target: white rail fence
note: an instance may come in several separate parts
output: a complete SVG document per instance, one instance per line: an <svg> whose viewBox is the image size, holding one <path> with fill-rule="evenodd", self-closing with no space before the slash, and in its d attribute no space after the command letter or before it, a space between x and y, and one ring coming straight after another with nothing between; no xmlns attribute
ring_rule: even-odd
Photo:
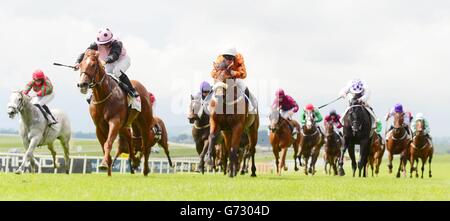
<svg viewBox="0 0 450 221"><path fill-rule="evenodd" d="M161 174L166 173L191 172L195 172L198 164L198 158L173 158L172 160L174 167L170 167L166 158L158 159L154 158L149 160L150 173L157 173ZM97 173L102 173L106 171L98 171L98 165L102 162L102 157L90 156L70 156L70 168L69 173L78 173L82 174ZM53 165L52 155L34 155L37 163L36 173L65 173L64 160L64 156L57 155L56 158L61 167L55 169ZM0 153L0 172L9 173L14 172L20 165L23 161L23 154L15 153ZM122 173L130 173L128 159L118 158L114 164L112 171ZM143 166L143 159L138 170L134 171L141 174ZM28 163L27 168L27 172L31 172L31 170Z"/></svg>

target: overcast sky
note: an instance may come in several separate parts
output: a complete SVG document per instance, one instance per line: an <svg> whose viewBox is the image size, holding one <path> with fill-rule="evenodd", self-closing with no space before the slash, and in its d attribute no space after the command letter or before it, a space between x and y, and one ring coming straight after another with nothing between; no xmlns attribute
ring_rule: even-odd
<svg viewBox="0 0 450 221"><path fill-rule="evenodd" d="M433 136L449 136L450 92L449 82L450 78L450 1L335 1L266 1L262 0L244 1L112 1L23 1L10 1L0 1L0 74L0 104L5 104L0 116L0 128L17 128L18 121L9 119L6 113L6 105L11 90L23 88L30 79L34 69L41 68L51 79L55 87L55 98L49 107L63 109L71 118L73 131L94 131L94 126L89 116L87 103L76 87L80 73L50 65L54 62L73 64L76 58L95 38L98 29L107 26L122 40L132 60L127 75L144 83L156 96L155 114L162 117L170 128L188 125L185 115L190 93L196 92L202 80L211 80L209 75L213 62L225 44L233 43L244 56L248 73L247 83L260 100L263 123L277 87L282 87L302 106L309 102L320 105L336 98L341 88L352 78L362 78L372 90L370 102L380 119L396 102L402 102L406 109L414 113L423 112L430 122ZM324 115L331 107L343 112L345 103L341 101L322 110Z"/></svg>

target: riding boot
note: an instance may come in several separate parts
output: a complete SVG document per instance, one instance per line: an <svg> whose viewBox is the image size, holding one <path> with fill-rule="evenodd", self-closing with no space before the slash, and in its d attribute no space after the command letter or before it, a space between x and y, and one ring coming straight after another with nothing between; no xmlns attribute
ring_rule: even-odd
<svg viewBox="0 0 450 221"><path fill-rule="evenodd" d="M123 74L119 77L120 81L125 85L122 85L122 88L127 91L130 96L135 98L139 96L136 91L134 87L132 85L128 77L125 73L121 73Z"/></svg>
<svg viewBox="0 0 450 221"><path fill-rule="evenodd" d="M255 98L253 96L249 91L248 87L246 88L245 89L245 94L250 101L252 105L255 110L258 108L258 105Z"/></svg>
<svg viewBox="0 0 450 221"><path fill-rule="evenodd" d="M48 123L49 121L49 127L51 125L46 112L42 107L42 106L38 104L34 104L41 112L44 116L44 118L45 118Z"/></svg>
<svg viewBox="0 0 450 221"><path fill-rule="evenodd" d="M155 138L160 139L161 137L162 131L159 125L158 124L155 124L154 128L153 126L154 135L155 133Z"/></svg>
<svg viewBox="0 0 450 221"><path fill-rule="evenodd" d="M57 122L55 118L48 107L49 106L44 105L42 106L45 111L50 115L53 120L54 121L49 124L56 124Z"/></svg>

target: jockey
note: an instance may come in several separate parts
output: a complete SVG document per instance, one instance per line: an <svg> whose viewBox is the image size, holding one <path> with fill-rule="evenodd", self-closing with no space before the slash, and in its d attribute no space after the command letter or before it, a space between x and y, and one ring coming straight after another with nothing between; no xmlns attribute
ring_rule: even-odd
<svg viewBox="0 0 450 221"><path fill-rule="evenodd" d="M404 112L402 104L399 103L394 106L388 114L387 112L386 118L385 120L387 121L397 113L403 113L404 120L403 124L404 123L403 127L405 128L408 134L409 135L413 134L410 131L410 125L411 115L406 112ZM392 124L389 130L390 132L394 127Z"/></svg>
<svg viewBox="0 0 450 221"><path fill-rule="evenodd" d="M377 117L368 103L368 101L370 97L371 92L368 87L364 82L359 79L355 79L351 81L345 87L341 89L340 93L340 97L345 98L350 94L349 99L350 103L353 99L357 99L360 103L366 107L366 109L370 114L372 118L373 126L374 129L376 127L375 120ZM347 112L349 108L348 107L343 116L345 117Z"/></svg>
<svg viewBox="0 0 450 221"><path fill-rule="evenodd" d="M100 58L102 63L105 67L105 72L114 78L119 81L119 86L126 90L132 99L132 102L135 102L137 97L139 96L134 88L131 83L128 77L125 73L130 66L130 58L127 54L122 42L115 38L113 38L113 34L109 28L103 28L99 30L97 36L96 41L90 45L87 49L95 50L99 52ZM78 58L75 65L75 70L79 70L80 64L84 57L84 52ZM88 102L90 102L90 98L88 98Z"/></svg>
<svg viewBox="0 0 450 221"><path fill-rule="evenodd" d="M430 130L428 121L425 119L423 114L421 113L417 113L416 116L415 120L412 122L411 127L414 135L416 132L416 124L418 120L423 120L424 124L424 131L427 137L431 140L432 140L431 136L430 135Z"/></svg>
<svg viewBox="0 0 450 221"><path fill-rule="evenodd" d="M378 118L377 117L376 124L376 133L380 135L382 130L382 123L380 119Z"/></svg>
<svg viewBox="0 0 450 221"><path fill-rule="evenodd" d="M55 118L50 111L47 105L54 97L53 91L53 87L48 77L46 77L42 70L35 70L32 76L32 80L27 84L23 94L28 95L31 89L36 93L36 96L32 98L31 103L38 107L43 114L48 123L48 126L58 123ZM52 120L47 117L47 114L51 116Z"/></svg>
<svg viewBox="0 0 450 221"><path fill-rule="evenodd" d="M290 96L285 94L284 90L279 88L276 92L276 97L273 103L272 108L274 109L278 109L280 110L280 114L282 118L288 121L288 125L290 128L292 132L292 136L296 137L295 136L298 132L297 128L293 125L292 118L293 114L299 111L299 107L295 100Z"/></svg>
<svg viewBox="0 0 450 221"><path fill-rule="evenodd" d="M154 135L155 133L155 137L158 141L161 137L162 131L159 124L155 123L154 128L153 126ZM153 93L149 92L149 96L152 107L153 107L155 100L155 95L154 97Z"/></svg>
<svg viewBox="0 0 450 221"><path fill-rule="evenodd" d="M331 110L329 114L324 119L324 125L329 124L333 124L335 129L336 133L342 137L343 137L342 132L340 130L342 127L342 125L340 121L341 116L335 112L337 111L335 110Z"/></svg>
<svg viewBox="0 0 450 221"><path fill-rule="evenodd" d="M208 98L212 91L212 87L211 86L208 82L204 81L203 81L200 86L200 91L197 96L200 97L201 97L202 100L206 100Z"/></svg>
<svg viewBox="0 0 450 221"><path fill-rule="evenodd" d="M155 101L155 96L150 92L149 91L149 96L152 107Z"/></svg>
<svg viewBox="0 0 450 221"><path fill-rule="evenodd" d="M247 87L244 83L243 79L245 79L247 75L246 68L244 62L243 56L238 52L234 46L229 46L219 55L214 63L213 69L211 73L212 78L216 80L221 75L222 71L226 71L225 74L226 79L235 79L236 84L238 88L241 92L245 93L245 95L251 103L254 109L257 110L257 103L254 97L249 91Z"/></svg>
<svg viewBox="0 0 450 221"><path fill-rule="evenodd" d="M315 123L320 123L323 119L323 118L319 111L311 104L307 104L304 109L305 110L302 110L300 114L301 124L304 125L306 124L306 112L313 112L313 113L315 117Z"/></svg>

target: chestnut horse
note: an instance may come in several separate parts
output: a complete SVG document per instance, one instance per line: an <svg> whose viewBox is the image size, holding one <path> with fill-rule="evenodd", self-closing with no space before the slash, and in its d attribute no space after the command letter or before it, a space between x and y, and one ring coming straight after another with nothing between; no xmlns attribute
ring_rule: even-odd
<svg viewBox="0 0 450 221"><path fill-rule="evenodd" d="M325 143L324 160L325 164L324 168L325 170L325 174L327 174L331 175L331 169L333 169L334 173L334 175L337 175L337 166L341 151L340 151L343 146L343 141L339 134L335 131L333 123L325 123ZM327 172L327 167L328 163L330 166L330 168Z"/></svg>
<svg viewBox="0 0 450 221"><path fill-rule="evenodd" d="M244 91L239 91L237 85L236 80L232 78L227 78L227 73L223 69L217 80L213 87L213 99L210 105L211 112L210 119L210 130L208 151L207 153L209 164L213 163L212 158L214 155L214 146L216 139L221 131L224 138L225 146L224 151L226 155L228 154L230 162L229 169L229 176L232 177L236 176L239 169L238 151L241 140L242 133L246 133L249 139L248 152L252 159L252 171L251 176L256 178L255 151L258 135L259 119L258 112L254 113L249 113L249 101L247 102L246 96ZM199 167L204 171L204 158L201 157ZM246 168L246 164L247 158L244 156L242 168ZM227 163L226 158L224 158L225 169Z"/></svg>
<svg viewBox="0 0 450 221"><path fill-rule="evenodd" d="M420 119L416 121L416 131L412 141L409 148L410 150L411 175L410 176L412 179L412 175L414 166L414 163L416 160L418 165L418 158L420 158L422 162L421 173L422 171L421 178L423 178L424 166L428 158L429 168L429 177L432 178L431 165L434 150L433 145L431 139L429 139L425 133L425 129L424 120ZM418 178L418 167L416 170L416 178Z"/></svg>
<svg viewBox="0 0 450 221"><path fill-rule="evenodd" d="M299 143L299 136L295 140L292 136L292 132L288 124L290 123L286 119L282 118L279 109L273 109L269 117L270 123L269 129L270 131L269 135L270 141L275 158L275 161L277 169L277 175L281 175L281 169L287 170L287 167L285 165L285 161L288 147L293 146L294 150L295 171L298 171L297 162L297 158ZM293 120L294 124L298 131L300 131L300 126L297 121ZM279 154L281 151L281 161L279 160L280 158Z"/></svg>
<svg viewBox="0 0 450 221"><path fill-rule="evenodd" d="M161 139L154 139L149 143L149 147L153 147L156 144L163 148L168 161L170 167L174 166L171 159L169 150L168 137L168 133L164 123L159 117L154 116L153 118L155 123L161 128ZM132 139L133 139L132 143L137 157L138 162L142 157L143 152L141 148L142 144L142 137L138 129L133 129L132 134ZM128 146L127 140L119 138L119 148L113 161L113 165L117 158L123 153L130 154L127 148ZM151 136L155 137L154 130L150 129Z"/></svg>
<svg viewBox="0 0 450 221"><path fill-rule="evenodd" d="M395 113L394 118L394 128L388 133L386 137L387 137L386 148L388 152L388 163L389 173L392 173L392 167L393 169L392 161L394 155L400 154L400 162L398 170L396 177L399 178L401 169L403 171L403 175L406 176L406 164L409 157L409 147L411 142L411 138L408 135L407 131L404 126L404 113Z"/></svg>
<svg viewBox="0 0 450 221"><path fill-rule="evenodd" d="M141 113L128 108L127 95L110 76L105 73L105 70L99 59L99 53L93 50L87 50L83 60L80 65L80 82L78 85L82 94L86 94L90 87L93 91L93 98L90 104L89 109L91 117L96 127L96 135L102 147L104 157L98 169L107 170L109 176L111 176L111 167L112 163L111 154L112 146L118 135L122 138L128 141L129 157L131 169L138 167L134 153L131 136L130 125L139 130L142 135L142 144L141 149L143 150L145 159L143 172L146 177L149 172L148 160L150 153L149 143L153 140L153 135L150 134L150 128L153 122L152 108L148 96L141 97ZM139 94L149 94L144 86L136 80L131 82Z"/></svg>
<svg viewBox="0 0 450 221"><path fill-rule="evenodd" d="M300 131L300 139L299 143L300 149L298 158L303 157L305 164L304 172L307 176L309 171L313 176L316 173L315 166L317 160L320 152L320 150L324 143L324 137L320 131L318 126L315 121L315 114L311 111L306 111L306 125L303 125ZM308 164L309 158L311 158L311 162L308 170Z"/></svg>
<svg viewBox="0 0 450 221"><path fill-rule="evenodd" d="M372 173L372 178L374 175L374 171L376 176L378 176L380 164L381 164L382 160L385 150L385 146L382 139L381 135L377 134L376 136L373 136L372 140L370 153L369 155L368 166L370 166Z"/></svg>

